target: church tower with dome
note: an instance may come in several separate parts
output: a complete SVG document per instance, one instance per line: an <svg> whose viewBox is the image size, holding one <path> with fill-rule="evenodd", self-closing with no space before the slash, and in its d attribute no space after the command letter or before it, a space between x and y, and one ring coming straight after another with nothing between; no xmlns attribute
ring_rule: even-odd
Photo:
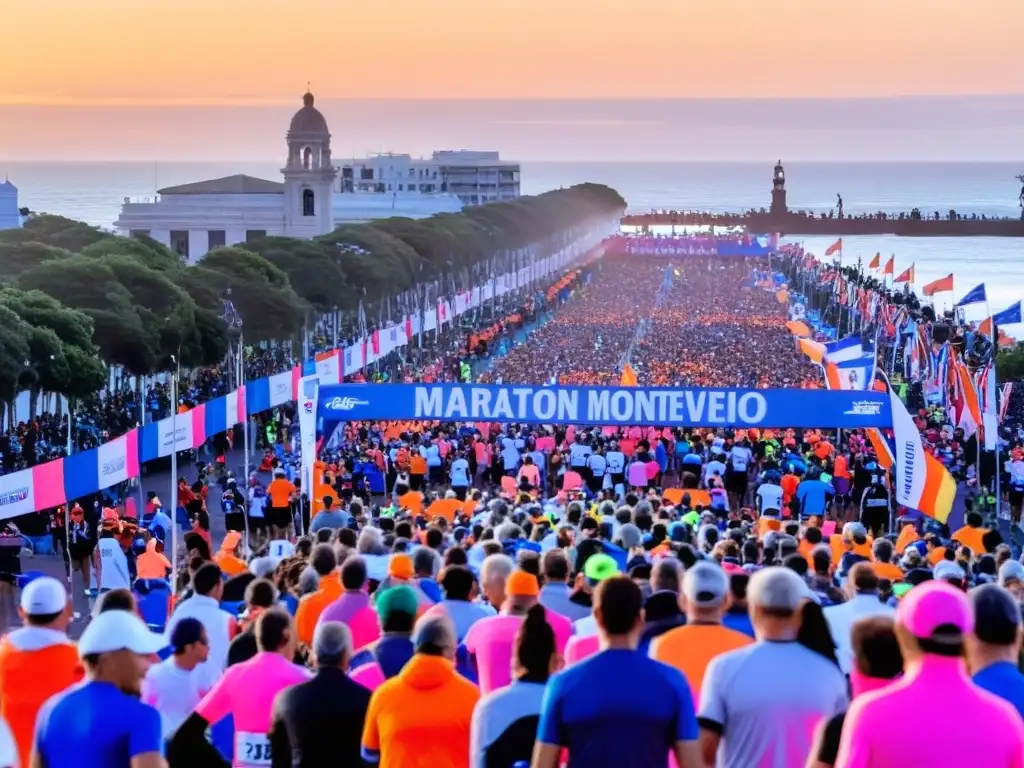
<svg viewBox="0 0 1024 768"><path fill-rule="evenodd" d="M332 166L329 129L322 113L314 107L314 95L308 90L303 97L303 107L293 116L286 138L288 149L287 161L282 171L284 179L284 232L286 236L309 238L330 233L334 230L333 189L337 170Z"/></svg>

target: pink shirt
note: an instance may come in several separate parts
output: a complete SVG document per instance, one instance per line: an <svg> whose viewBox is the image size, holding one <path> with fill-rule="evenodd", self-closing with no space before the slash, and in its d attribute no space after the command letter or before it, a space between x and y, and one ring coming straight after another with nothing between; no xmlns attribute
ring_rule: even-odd
<svg viewBox="0 0 1024 768"><path fill-rule="evenodd" d="M570 665L596 654L600 649L600 639L598 635L589 635L583 637L575 636L570 639L566 647L564 656L566 665Z"/></svg>
<svg viewBox="0 0 1024 768"><path fill-rule="evenodd" d="M376 690L386 679L382 669L377 662L371 662L363 664L351 671L350 676L351 680L362 685L370 691Z"/></svg>
<svg viewBox="0 0 1024 768"><path fill-rule="evenodd" d="M929 655L917 666L908 670L903 678L882 689L864 694L853 700L845 720L835 768L904 768L908 766L983 766L987 768L1024 768L1024 725L1016 709L1007 702L973 685L961 659Z"/></svg>
<svg viewBox="0 0 1024 768"><path fill-rule="evenodd" d="M551 436L543 436L536 439L536 446L539 451L546 453L550 453L554 451L555 447L555 439Z"/></svg>
<svg viewBox="0 0 1024 768"><path fill-rule="evenodd" d="M627 469L627 479L630 486L637 487L646 487L648 482L647 465L641 462L631 462Z"/></svg>
<svg viewBox="0 0 1024 768"><path fill-rule="evenodd" d="M466 649L475 656L481 693L485 694L508 685L511 681L511 665L515 640L524 616L503 615L488 617L475 621L463 640ZM554 633L559 654L563 654L573 632L571 620L546 609L546 618Z"/></svg>
<svg viewBox="0 0 1024 768"><path fill-rule="evenodd" d="M237 768L252 768L269 765L270 748L267 733L270 727L273 702L278 693L291 686L309 680L312 673L275 653L261 652L249 660L230 667L200 702L194 711L212 724L221 720L229 714L233 715L235 730L235 752L233 765Z"/></svg>

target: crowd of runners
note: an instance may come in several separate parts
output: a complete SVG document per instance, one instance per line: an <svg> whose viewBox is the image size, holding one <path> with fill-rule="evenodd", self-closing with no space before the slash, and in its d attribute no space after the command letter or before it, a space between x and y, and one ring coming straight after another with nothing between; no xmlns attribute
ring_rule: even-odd
<svg viewBox="0 0 1024 768"><path fill-rule="evenodd" d="M76 558L99 554L99 596L77 646L65 634L72 617L64 584L48 577L34 579L19 595L25 626L0 639L0 766L359 766L705 766L1024 766L1024 678L1020 671L1024 564L967 498L963 525L953 530L896 505L870 442L860 431L613 428L552 424L349 423L325 439L308 504L290 477L296 440L288 427L279 428L258 474L182 481L182 502L190 522L179 563L170 563L175 523L155 497L136 521L123 509L76 512ZM627 358L643 385L818 387L821 375L797 353L774 294L740 286L751 265L700 258L672 264L625 255L600 261L571 286L575 295L525 341L493 361L487 381L617 384ZM459 369L448 362L417 367L446 377Z"/></svg>

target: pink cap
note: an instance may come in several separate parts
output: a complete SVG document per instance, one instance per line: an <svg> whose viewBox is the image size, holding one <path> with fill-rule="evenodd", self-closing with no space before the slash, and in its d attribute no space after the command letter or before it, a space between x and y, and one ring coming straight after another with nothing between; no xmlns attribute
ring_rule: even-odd
<svg viewBox="0 0 1024 768"><path fill-rule="evenodd" d="M927 639L932 638L938 628L944 626L956 627L960 633L966 635L974 630L974 617L970 603L965 593L946 582L933 580L914 587L901 599L895 620L918 638Z"/></svg>
<svg viewBox="0 0 1024 768"><path fill-rule="evenodd" d="M722 567L726 574L732 575L737 574L741 575L746 573L742 567L734 563L725 562L722 563Z"/></svg>

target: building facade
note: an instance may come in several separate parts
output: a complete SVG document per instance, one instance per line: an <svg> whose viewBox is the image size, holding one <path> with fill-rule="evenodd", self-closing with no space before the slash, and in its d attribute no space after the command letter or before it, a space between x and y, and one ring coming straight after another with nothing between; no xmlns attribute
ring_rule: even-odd
<svg viewBox="0 0 1024 768"><path fill-rule="evenodd" d="M405 180L402 190L377 188L343 190L338 181L338 170L332 163L330 130L323 115L316 109L313 94L306 93L300 110L293 116L286 135L287 154L280 182L241 174L160 189L156 198L140 200L125 199L115 226L124 235L147 235L173 249L192 264L213 248L244 243L258 238L275 235L310 238L332 232L337 226L396 216L418 219L441 213L457 213L464 206L458 196L439 190L409 189Z"/></svg>

